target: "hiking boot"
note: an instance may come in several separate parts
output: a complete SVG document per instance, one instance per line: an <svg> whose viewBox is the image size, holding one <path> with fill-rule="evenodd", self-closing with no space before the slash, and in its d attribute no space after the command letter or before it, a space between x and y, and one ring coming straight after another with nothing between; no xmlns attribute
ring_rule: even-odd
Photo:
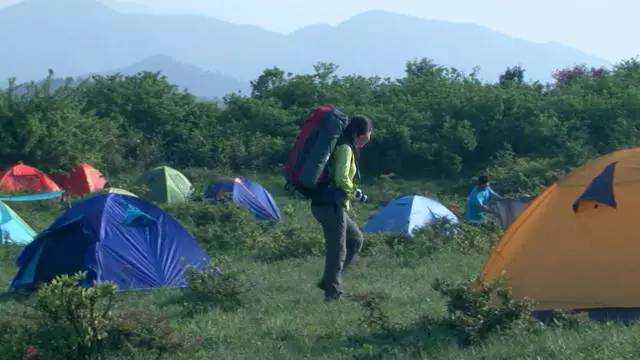
<svg viewBox="0 0 640 360"><path fill-rule="evenodd" d="M331 295L325 295L325 303L342 302L343 300L343 299L342 295L338 293L339 294Z"/></svg>
<svg viewBox="0 0 640 360"><path fill-rule="evenodd" d="M325 302L329 303L330 302L340 302L346 300L348 300L348 295L345 293L341 291L333 294L326 294L325 292Z"/></svg>

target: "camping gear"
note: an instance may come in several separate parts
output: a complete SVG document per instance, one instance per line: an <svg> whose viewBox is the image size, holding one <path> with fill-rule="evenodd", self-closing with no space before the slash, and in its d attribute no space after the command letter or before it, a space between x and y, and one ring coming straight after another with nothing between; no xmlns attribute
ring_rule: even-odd
<svg viewBox="0 0 640 360"><path fill-rule="evenodd" d="M87 271L88 275L82 286L89 286L95 282L113 282L122 290L186 286L185 270L188 265L202 271L208 262L208 257L186 230L167 213L142 199L116 194L104 194L90 197L69 209L22 251L17 260L18 272L11 284L12 288L29 288L48 282L58 275Z"/></svg>
<svg viewBox="0 0 640 360"><path fill-rule="evenodd" d="M180 172L168 166L161 166L150 170L141 177L140 182L147 186L150 191L146 195L147 198L158 203L165 203L170 204L183 203L188 201L193 191L192 185L188 179Z"/></svg>
<svg viewBox="0 0 640 360"><path fill-rule="evenodd" d="M532 197L525 195L517 197L507 197L500 199L494 197L490 202L488 206L492 210L498 221L502 229L507 229L524 210L533 199Z"/></svg>
<svg viewBox="0 0 640 360"><path fill-rule="evenodd" d="M306 197L310 197L317 188L320 183L326 183L328 179L325 169L327 163L338 141L349 122L349 118L339 110L329 106L319 106L307 117L294 145L285 168L285 177L288 188L293 188Z"/></svg>
<svg viewBox="0 0 640 360"><path fill-rule="evenodd" d="M555 310L587 310L592 317L616 313L621 315L633 313L640 309L640 289L637 285L637 279L640 275L640 240L637 229L640 200L640 147L612 153L589 162L569 174L548 188L533 201L508 229L492 251L481 273L481 280L486 283L505 275L516 299L531 298L536 302L535 309L540 312Z"/></svg>
<svg viewBox="0 0 640 360"><path fill-rule="evenodd" d="M72 170L68 176L65 189L73 195L80 196L103 189L107 181L104 175L98 170L89 164L83 163Z"/></svg>
<svg viewBox="0 0 640 360"><path fill-rule="evenodd" d="M66 173L51 173L47 175L57 184L60 189L68 190L68 174Z"/></svg>
<svg viewBox="0 0 640 360"><path fill-rule="evenodd" d="M38 201L51 200L63 196L64 192L62 191L56 191L58 192L37 193L39 194L22 195L14 196L0 197L0 201L9 202L25 202Z"/></svg>
<svg viewBox="0 0 640 360"><path fill-rule="evenodd" d="M124 189L113 187L109 187L96 191L96 194L103 194L112 193L117 194L130 196L134 197L138 197L137 195Z"/></svg>
<svg viewBox="0 0 640 360"><path fill-rule="evenodd" d="M438 221L447 221L451 223L458 223L458 218L450 210L440 203L435 200L422 196L411 195L401 197L394 200L381 209L373 216L370 219L364 227L363 231L369 233L399 233L411 237L416 230L432 225Z"/></svg>
<svg viewBox="0 0 640 360"><path fill-rule="evenodd" d="M49 177L46 174L35 168L24 164L17 164L0 173L0 189L9 192L56 192L61 190L59 186Z"/></svg>
<svg viewBox="0 0 640 360"><path fill-rule="evenodd" d="M25 245L31 242L36 235L35 231L17 214L7 205L0 201L0 230L1 234L0 241L0 245L13 244Z"/></svg>
<svg viewBox="0 0 640 360"><path fill-rule="evenodd" d="M261 220L266 220L279 221L281 218L281 213L275 201L268 191L259 184L244 178L236 178L231 180L220 182L209 187L205 193L205 199L220 200L228 194L230 195L234 203L245 208L255 215L256 219Z"/></svg>

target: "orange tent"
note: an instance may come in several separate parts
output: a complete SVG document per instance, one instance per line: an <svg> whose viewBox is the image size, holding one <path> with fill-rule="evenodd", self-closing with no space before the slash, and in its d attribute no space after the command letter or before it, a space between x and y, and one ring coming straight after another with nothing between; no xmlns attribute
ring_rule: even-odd
<svg viewBox="0 0 640 360"><path fill-rule="evenodd" d="M530 298L536 301L536 310L541 311L559 309L569 310L634 309L640 308L640 288L637 283L640 272L640 236L638 232L640 201L640 147L612 153L591 161L576 169L538 196L510 226L502 238L495 246L482 271L482 281L488 282L505 275L516 298Z"/></svg>
<svg viewBox="0 0 640 360"><path fill-rule="evenodd" d="M21 164L17 164L0 173L0 190L12 192L28 191L29 192L55 192L61 190L59 186L50 178L44 173L37 169L27 165Z"/></svg>
<svg viewBox="0 0 640 360"><path fill-rule="evenodd" d="M107 181L104 175L98 170L89 164L83 163L70 172L67 178L66 188L71 194L79 196L94 192L103 189Z"/></svg>

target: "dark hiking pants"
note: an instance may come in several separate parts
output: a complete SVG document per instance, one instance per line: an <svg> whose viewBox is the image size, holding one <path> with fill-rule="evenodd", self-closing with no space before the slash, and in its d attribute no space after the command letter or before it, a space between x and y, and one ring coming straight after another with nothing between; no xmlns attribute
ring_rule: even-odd
<svg viewBox="0 0 640 360"><path fill-rule="evenodd" d="M339 298L342 293L341 282L342 273L347 269L361 249L364 241L363 236L356 223L350 219L346 212L343 208L333 205L312 205L312 212L315 219L321 224L325 239L325 248L326 252L325 267L322 282L325 292L326 298Z"/></svg>

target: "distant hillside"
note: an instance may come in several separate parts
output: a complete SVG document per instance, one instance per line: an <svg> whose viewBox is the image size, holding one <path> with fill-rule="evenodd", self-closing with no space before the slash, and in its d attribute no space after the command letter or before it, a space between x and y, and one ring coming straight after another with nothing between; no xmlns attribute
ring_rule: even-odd
<svg viewBox="0 0 640 360"><path fill-rule="evenodd" d="M132 75L144 71L161 72L162 75L166 76L169 82L189 91L193 95L203 98L211 98L215 97L220 98L229 93L234 92L250 93L250 87L248 83L242 82L234 78L217 73L205 71L195 66L181 63L167 56L161 55L156 55L134 64L117 70L105 72L107 74L120 73L124 75Z"/></svg>
<svg viewBox="0 0 640 360"><path fill-rule="evenodd" d="M234 92L239 92L243 94L250 94L250 85L235 79L218 73L204 71L195 66L181 63L174 60L169 57L161 55L156 55L132 65L119 69L103 72L97 75L110 75L118 73L125 75L133 75L143 71L158 72L167 77L168 81L182 89L187 90L193 95L202 99L220 99L225 95ZM65 84L67 80L59 77L51 79L51 89L56 89ZM88 78L93 74L86 74L74 78L70 85L76 85ZM18 93L23 93L26 89L26 83L22 83L18 88ZM3 82L0 87L7 86L6 82ZM39 83L43 83L42 79Z"/></svg>
<svg viewBox="0 0 640 360"><path fill-rule="evenodd" d="M135 2L115 0L97 0L101 3L116 11L124 13L141 14L159 14L161 13L149 7Z"/></svg>
<svg viewBox="0 0 640 360"><path fill-rule="evenodd" d="M308 72L317 61L330 61L339 64L341 73L402 77L406 61L425 57L433 59L436 63L455 67L468 72L479 65L481 78L494 81L507 66L520 65L526 68L528 78L548 80L555 69L582 63L594 66L609 65L605 60L557 43L540 44L513 38L480 26L428 20L376 11L364 13L336 26L314 25L288 35L279 34L251 26L234 24L206 17L187 15L157 16L145 14L127 14L116 11L94 0L26 0L22 3L0 10L0 48L4 49L0 61L0 79L16 75L21 81L45 77L48 67L65 77L124 68L143 59L162 53L178 61L246 81L254 79L267 67L278 66L288 71ZM131 10L136 5L124 4Z"/></svg>

